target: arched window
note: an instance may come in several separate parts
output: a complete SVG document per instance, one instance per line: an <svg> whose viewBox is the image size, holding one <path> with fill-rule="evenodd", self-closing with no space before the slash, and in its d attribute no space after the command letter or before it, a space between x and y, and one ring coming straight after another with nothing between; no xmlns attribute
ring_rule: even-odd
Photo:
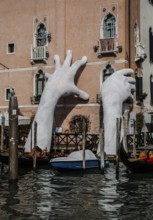
<svg viewBox="0 0 153 220"><path fill-rule="evenodd" d="M45 46L47 42L47 31L45 25L42 23L41 23L37 26L36 41L36 45L37 47L41 46Z"/></svg>
<svg viewBox="0 0 153 220"><path fill-rule="evenodd" d="M114 73L114 70L110 64L108 64L103 71L103 81L105 81L110 75Z"/></svg>
<svg viewBox="0 0 153 220"><path fill-rule="evenodd" d="M38 99L41 97L44 87L45 87L46 79L45 75L41 69L40 71L39 69L38 74L36 74L35 79L35 96L39 98Z"/></svg>
<svg viewBox="0 0 153 220"><path fill-rule="evenodd" d="M115 16L109 13L104 19L103 24L103 38L111 38L115 37L116 33L116 20Z"/></svg>

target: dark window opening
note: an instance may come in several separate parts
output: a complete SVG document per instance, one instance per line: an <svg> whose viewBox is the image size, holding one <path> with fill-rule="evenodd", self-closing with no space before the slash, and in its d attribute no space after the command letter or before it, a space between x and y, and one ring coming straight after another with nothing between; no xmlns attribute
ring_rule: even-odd
<svg viewBox="0 0 153 220"><path fill-rule="evenodd" d="M39 70L37 75L36 76L35 81L35 85L36 91L35 92L35 96L38 97L39 100L43 92L45 86L46 80L45 74L44 74L42 70Z"/></svg>
<svg viewBox="0 0 153 220"><path fill-rule="evenodd" d="M153 105L153 75L151 75L150 78L150 104Z"/></svg>
<svg viewBox="0 0 153 220"><path fill-rule="evenodd" d="M136 100L139 101L140 101L141 98L143 93L143 84L142 77L135 76L137 77L135 77L136 81Z"/></svg>
<svg viewBox="0 0 153 220"><path fill-rule="evenodd" d="M15 91L14 88L7 88L5 92L5 100L9 100L12 94L12 91Z"/></svg>
<svg viewBox="0 0 153 220"><path fill-rule="evenodd" d="M149 31L149 42L150 46L149 44L150 54L150 62L153 62L153 35L152 28L150 28Z"/></svg>
<svg viewBox="0 0 153 220"><path fill-rule="evenodd" d="M8 53L14 53L15 49L15 47L13 43L9 44L8 45Z"/></svg>
<svg viewBox="0 0 153 220"><path fill-rule="evenodd" d="M40 46L45 46L47 42L47 38L46 29L45 25L41 23L41 24L38 25L36 37L37 46L39 47Z"/></svg>

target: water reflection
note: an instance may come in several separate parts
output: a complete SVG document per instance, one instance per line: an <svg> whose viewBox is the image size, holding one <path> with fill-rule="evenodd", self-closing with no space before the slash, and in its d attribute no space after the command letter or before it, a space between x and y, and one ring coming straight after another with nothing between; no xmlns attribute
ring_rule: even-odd
<svg viewBox="0 0 153 220"><path fill-rule="evenodd" d="M17 184L12 186L8 184L7 173L1 174L0 177L0 219L15 219L19 220L26 219L46 219L58 220L62 219L67 220L71 219L76 220L103 219L107 220L116 219L116 220L137 219L149 220L153 218L152 204L153 204L153 175L127 174L124 166L121 163L119 178L116 178L116 171L114 165L107 169L105 174L95 173L85 174L87 173L69 173L65 174L55 173L51 170L40 169L36 171L20 171L19 176L19 180Z"/></svg>

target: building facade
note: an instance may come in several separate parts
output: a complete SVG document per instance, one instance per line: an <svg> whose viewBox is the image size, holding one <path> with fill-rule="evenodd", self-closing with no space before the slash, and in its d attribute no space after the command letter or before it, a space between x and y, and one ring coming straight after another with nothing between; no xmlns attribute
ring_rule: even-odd
<svg viewBox="0 0 153 220"><path fill-rule="evenodd" d="M74 115L86 115L89 119L91 123L90 133L99 133L100 107L99 96L103 81L115 71L124 68L133 68L139 77L143 65L140 65L141 55L144 56L144 51L140 52L141 45L134 46L139 43L140 33L139 29L140 21L140 0L130 1L132 0L33 0L29 1L19 0L6 0L1 2L0 13L0 108L0 112L3 113L7 111L10 91L13 87L18 98L20 112L25 116L32 117L36 112L42 92L46 82L45 73L54 73L54 62L53 58L54 54L59 54L62 63L68 49L71 49L73 54L73 62L85 55L89 58L85 67L78 71L75 81L79 88L88 92L90 97L86 103L73 95L61 97L57 105L55 112L54 128L59 128L63 132L69 131L69 122Z"/></svg>
<svg viewBox="0 0 153 220"><path fill-rule="evenodd" d="M153 77L152 79L153 73L153 1L150 0L145 3L145 2L141 0L140 3L140 31L141 39L143 46L145 50L146 55L146 59L142 62L141 71L141 76L143 80L142 86L143 85L142 91L146 93L147 95L146 99L144 101L144 110L147 112L151 112L153 109Z"/></svg>

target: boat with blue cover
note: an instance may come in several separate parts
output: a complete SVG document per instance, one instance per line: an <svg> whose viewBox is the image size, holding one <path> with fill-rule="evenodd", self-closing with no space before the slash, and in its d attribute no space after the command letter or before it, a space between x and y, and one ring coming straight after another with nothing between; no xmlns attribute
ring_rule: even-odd
<svg viewBox="0 0 153 220"><path fill-rule="evenodd" d="M56 158L51 159L50 162L51 167L52 167L58 170L83 170L83 150L79 150L71 153L66 157L62 157ZM100 167L100 160L95 156L93 152L89 150L85 150L85 169L99 169ZM105 167L108 167L109 165L109 161L107 160L105 160Z"/></svg>

